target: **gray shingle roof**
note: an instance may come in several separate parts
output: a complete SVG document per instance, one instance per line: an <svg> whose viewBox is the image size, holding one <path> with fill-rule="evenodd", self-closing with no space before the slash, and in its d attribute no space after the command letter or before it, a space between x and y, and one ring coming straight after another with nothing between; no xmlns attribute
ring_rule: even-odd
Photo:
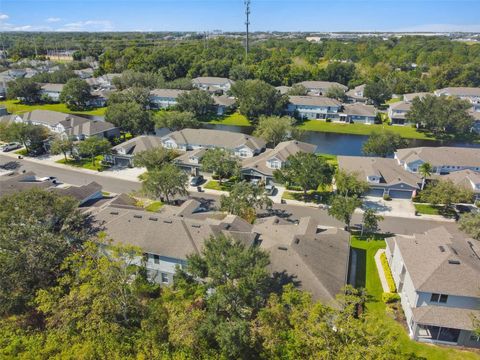
<svg viewBox="0 0 480 360"><path fill-rule="evenodd" d="M429 95L433 95L432 93L424 92L420 92L416 93L408 93L403 95L403 101L408 102L412 102L414 98L418 98L422 99L426 96Z"/></svg>
<svg viewBox="0 0 480 360"><path fill-rule="evenodd" d="M428 325L452 328L463 330L474 330L472 318L480 316L480 311L476 310L450 307L444 306L422 306L413 309L413 316L416 322L423 325Z"/></svg>
<svg viewBox="0 0 480 360"><path fill-rule="evenodd" d="M450 147L419 147L415 148L411 148L399 149L395 154L398 159L402 162L407 162L407 163L418 160L429 163L434 166L448 165L463 166L480 167L480 148Z"/></svg>
<svg viewBox="0 0 480 360"><path fill-rule="evenodd" d="M227 84L229 83L233 85L234 81L227 78L217 77L199 77L192 79L192 84L215 85L222 85Z"/></svg>
<svg viewBox="0 0 480 360"><path fill-rule="evenodd" d="M318 96L289 96L289 102L295 105L314 106L318 106L341 107L341 103L338 100L326 97Z"/></svg>
<svg viewBox="0 0 480 360"><path fill-rule="evenodd" d="M184 93L189 92L184 90L170 89L154 89L150 91L150 95L153 96L171 98L176 98L180 95Z"/></svg>
<svg viewBox="0 0 480 360"><path fill-rule="evenodd" d="M477 242L466 238L460 233L451 233L444 227L439 227L430 230L425 233L412 236L397 236L393 238L400 252L407 271L411 278L416 290L424 292L480 298L480 249Z"/></svg>
<svg viewBox="0 0 480 360"><path fill-rule="evenodd" d="M220 96L213 96L214 103L217 105L219 105L229 107L233 106L236 102L235 98L224 95Z"/></svg>
<svg viewBox="0 0 480 360"><path fill-rule="evenodd" d="M410 110L412 105L411 103L408 103L404 101L400 101L398 102L397 102L390 104L390 108L393 110L400 111L404 111L406 112Z"/></svg>
<svg viewBox="0 0 480 360"><path fill-rule="evenodd" d="M480 98L480 88L476 87L446 87L448 88L439 89L435 91L435 94L440 95L462 96L479 96Z"/></svg>
<svg viewBox="0 0 480 360"><path fill-rule="evenodd" d="M376 115L376 108L372 105L366 105L362 103L355 103L353 104L345 104L344 106L344 110L343 112L349 115L364 116L375 117Z"/></svg>
<svg viewBox="0 0 480 360"><path fill-rule="evenodd" d="M64 84L50 83L45 83L41 84L41 90L51 92L60 92L63 90Z"/></svg>
<svg viewBox="0 0 480 360"><path fill-rule="evenodd" d="M320 81L304 81L299 83L298 84L298 85L302 85L308 89L323 89L325 90L335 86L335 87L339 87L343 89L344 91L348 90L348 87L342 84L336 82Z"/></svg>
<svg viewBox="0 0 480 360"><path fill-rule="evenodd" d="M26 173L14 175L6 176L0 176L0 197L17 192L34 188L41 189L46 189L52 186L52 183L48 181L37 181L35 173L31 172L26 172Z"/></svg>
<svg viewBox="0 0 480 360"><path fill-rule="evenodd" d="M102 186L95 182L90 182L89 184L80 186L70 186L66 188L54 188L51 190L62 196L67 196L72 197L81 203L82 203L87 199L97 193L102 191Z"/></svg>
<svg viewBox="0 0 480 360"><path fill-rule="evenodd" d="M142 135L133 138L112 148L112 150L126 154L130 155L134 155L147 150L150 150L154 148L162 146L161 137L149 135Z"/></svg>

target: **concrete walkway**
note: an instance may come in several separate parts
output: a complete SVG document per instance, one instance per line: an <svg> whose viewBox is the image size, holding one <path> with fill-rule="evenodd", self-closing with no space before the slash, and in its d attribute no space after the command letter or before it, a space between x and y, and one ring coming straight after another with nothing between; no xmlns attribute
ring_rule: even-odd
<svg viewBox="0 0 480 360"><path fill-rule="evenodd" d="M382 285L383 291L388 293L391 291L390 290L381 261L380 256L381 258L381 254L385 253L385 249L379 249L375 255L374 257L379 276Z"/></svg>

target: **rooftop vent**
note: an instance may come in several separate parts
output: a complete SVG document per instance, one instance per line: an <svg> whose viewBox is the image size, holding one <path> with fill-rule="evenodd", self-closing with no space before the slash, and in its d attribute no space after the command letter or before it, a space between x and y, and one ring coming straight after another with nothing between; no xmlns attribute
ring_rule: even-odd
<svg viewBox="0 0 480 360"><path fill-rule="evenodd" d="M299 244L300 240L301 239L295 238L295 244Z"/></svg>
<svg viewBox="0 0 480 360"><path fill-rule="evenodd" d="M118 215L120 213L117 211L111 211L110 214L114 215Z"/></svg>
<svg viewBox="0 0 480 360"><path fill-rule="evenodd" d="M461 262L459 260L451 259L447 261L449 262L447 263L457 265L461 264Z"/></svg>
<svg viewBox="0 0 480 360"><path fill-rule="evenodd" d="M287 247L279 246L278 249L281 250L287 251L289 249Z"/></svg>
<svg viewBox="0 0 480 360"><path fill-rule="evenodd" d="M132 217L141 219L142 217L142 215L135 215Z"/></svg>
<svg viewBox="0 0 480 360"><path fill-rule="evenodd" d="M170 224L174 221L170 220L165 220L162 222Z"/></svg>
<svg viewBox="0 0 480 360"><path fill-rule="evenodd" d="M154 221L158 221L158 218L154 217L149 217L149 220Z"/></svg>
<svg viewBox="0 0 480 360"><path fill-rule="evenodd" d="M195 228L199 228L202 226L198 224L192 224L192 227Z"/></svg>
<svg viewBox="0 0 480 360"><path fill-rule="evenodd" d="M442 253L445 252L445 250L444 246L438 246L441 253L442 251Z"/></svg>
<svg viewBox="0 0 480 360"><path fill-rule="evenodd" d="M229 224L225 224L224 227L225 231L226 230L230 229L231 225Z"/></svg>

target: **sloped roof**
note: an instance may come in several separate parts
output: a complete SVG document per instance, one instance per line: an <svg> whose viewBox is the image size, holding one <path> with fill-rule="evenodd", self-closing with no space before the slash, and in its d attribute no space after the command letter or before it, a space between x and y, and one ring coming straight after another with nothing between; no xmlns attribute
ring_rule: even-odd
<svg viewBox="0 0 480 360"><path fill-rule="evenodd" d="M198 77L191 80L195 84L216 85L220 84L221 85L229 83L233 85L234 81L227 78L217 77Z"/></svg>
<svg viewBox="0 0 480 360"><path fill-rule="evenodd" d="M448 88L439 89L434 92L438 95L462 96L479 96L480 98L480 88L478 87L446 87Z"/></svg>
<svg viewBox="0 0 480 360"><path fill-rule="evenodd" d="M418 175L407 171L397 163L395 159L372 157L346 156L337 156L338 164L339 168L348 172L357 174L360 180L366 181L368 176L380 176L382 180L380 184L388 185L392 185L400 183L404 183L418 189L421 182L421 178Z"/></svg>
<svg viewBox="0 0 480 360"><path fill-rule="evenodd" d="M102 186L95 182L90 182L89 184L80 186L70 186L67 188L53 188L52 192L53 191L62 196L67 196L72 197L81 203L93 195L97 193L102 191Z"/></svg>
<svg viewBox="0 0 480 360"><path fill-rule="evenodd" d="M134 155L147 150L162 146L161 137L149 135L142 135L133 138L112 148L112 150L117 151L122 150L126 154L130 155Z"/></svg>
<svg viewBox="0 0 480 360"><path fill-rule="evenodd" d="M339 107L342 105L341 104L338 100L326 97L320 96L289 96L289 101L290 103L295 105L314 106L320 106Z"/></svg>
<svg viewBox="0 0 480 360"><path fill-rule="evenodd" d="M364 84L357 86L356 87L352 89L347 91L346 94L349 97L355 99L363 100L367 98L365 96L357 95L357 93L361 92L363 95L364 90L366 85Z"/></svg>
<svg viewBox="0 0 480 360"><path fill-rule="evenodd" d="M108 122L102 121L90 120L86 120L88 121L78 124L77 124L72 127L66 129L66 133L70 136L78 136L82 135L91 136L105 132L116 128L114 125Z"/></svg>
<svg viewBox="0 0 480 360"><path fill-rule="evenodd" d="M446 175L441 175L441 179L447 180L451 180L455 185L460 186L466 189L475 191L480 193L480 190L474 189L472 184L480 184L480 172L473 171L468 169L464 170L456 171L450 173Z"/></svg>
<svg viewBox="0 0 480 360"><path fill-rule="evenodd" d="M88 119L75 115L63 113L55 111L47 110L35 110L23 114L24 121L31 121L45 124L51 126L55 126L64 121L68 120L73 121L77 123L88 121Z"/></svg>
<svg viewBox="0 0 480 360"><path fill-rule="evenodd" d="M410 110L412 105L411 103L408 103L404 101L400 101L398 102L397 102L390 104L390 108L393 110L400 111L404 111L406 112Z"/></svg>
<svg viewBox="0 0 480 360"><path fill-rule="evenodd" d="M376 108L372 105L368 105L361 103L356 103L352 104L345 104L344 106L344 110L343 112L349 115L364 116L375 117L377 112L376 113Z"/></svg>
<svg viewBox="0 0 480 360"><path fill-rule="evenodd" d="M308 89L328 89L332 87L339 87L343 89L344 91L348 90L348 87L344 85L337 82L319 81L304 81L299 83L298 84L298 85L302 85Z"/></svg>
<svg viewBox="0 0 480 360"><path fill-rule="evenodd" d="M472 319L480 316L480 311L471 309L458 308L443 306L422 306L413 309L413 316L416 322L423 325L427 325L453 328L463 330L475 330Z"/></svg>
<svg viewBox="0 0 480 360"><path fill-rule="evenodd" d="M409 162L420 160L423 162L427 162L434 166L450 165L463 166L480 167L480 148L452 147L417 147L415 148L411 148L399 149L395 154L398 159L402 162L411 163Z"/></svg>
<svg viewBox="0 0 480 360"><path fill-rule="evenodd" d="M228 107L235 105L236 101L235 98L224 95L220 95L222 96L213 96L214 103L217 105Z"/></svg>
<svg viewBox="0 0 480 360"><path fill-rule="evenodd" d="M408 102L412 102L414 98L418 98L422 99L428 95L433 95L432 93L426 92L418 92L416 93L408 93L403 95L403 101Z"/></svg>
<svg viewBox="0 0 480 360"><path fill-rule="evenodd" d="M63 90L64 84L52 83L44 83L42 84L41 85L41 90L45 91L54 92L60 92Z"/></svg>
<svg viewBox="0 0 480 360"><path fill-rule="evenodd" d="M476 241L465 237L460 233L451 233L444 227L438 227L421 234L416 234L412 236L394 236L395 245L399 250L406 268L417 291L480 298L480 247Z"/></svg>
<svg viewBox="0 0 480 360"><path fill-rule="evenodd" d="M171 98L176 98L180 95L184 93L189 92L184 90L170 89L154 89L150 91L150 95L153 96Z"/></svg>
<svg viewBox="0 0 480 360"><path fill-rule="evenodd" d="M46 189L52 186L52 183L48 181L37 181L35 173L31 172L26 172L26 173L0 177L0 197L10 194L29 189L33 188L42 189Z"/></svg>
<svg viewBox="0 0 480 360"><path fill-rule="evenodd" d="M244 145L252 149L260 149L264 148L266 144L264 140L253 136L244 134L227 131L208 129L192 129L189 128L173 132L161 138L164 139L171 138L178 144L186 144L210 147L210 146L230 149L234 149Z"/></svg>

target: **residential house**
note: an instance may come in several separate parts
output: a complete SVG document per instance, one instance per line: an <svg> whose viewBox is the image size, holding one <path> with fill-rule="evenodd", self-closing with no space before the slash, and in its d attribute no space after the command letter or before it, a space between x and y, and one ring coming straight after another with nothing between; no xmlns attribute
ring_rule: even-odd
<svg viewBox="0 0 480 360"><path fill-rule="evenodd" d="M347 100L347 101L351 103L355 103L359 102L362 103L366 103L368 99L364 96L365 86L365 84L362 84L346 92Z"/></svg>
<svg viewBox="0 0 480 360"><path fill-rule="evenodd" d="M29 171L24 173L18 174L8 175L4 175L0 176L0 198L4 196L13 194L18 192L35 188L38 189L46 189L50 188L55 185L50 181L42 179L36 176L34 172Z"/></svg>
<svg viewBox="0 0 480 360"><path fill-rule="evenodd" d="M127 166L132 168L134 165L134 158L136 154L162 146L162 142L161 138L157 136L146 135L142 135L133 138L113 147L110 154L105 155L104 161L113 165L123 167Z"/></svg>
<svg viewBox="0 0 480 360"><path fill-rule="evenodd" d="M185 90L167 89L155 89L150 91L150 103L152 108L159 109L163 109L171 107L176 105L178 96L186 92Z"/></svg>
<svg viewBox="0 0 480 360"><path fill-rule="evenodd" d="M92 204L103 198L102 187L101 185L95 182L90 182L89 184L80 186L56 187L51 190L61 196L66 196L70 197L74 199L78 202L79 206L87 206Z"/></svg>
<svg viewBox="0 0 480 360"><path fill-rule="evenodd" d="M280 93L280 94L284 95L282 94L287 94L291 89L291 87L289 86L279 86L275 87Z"/></svg>
<svg viewBox="0 0 480 360"><path fill-rule="evenodd" d="M88 102L88 105L92 107L105 107L107 104L108 98L111 92L110 90L100 89L95 89L97 90L91 90L90 92L91 98Z"/></svg>
<svg viewBox="0 0 480 360"><path fill-rule="evenodd" d="M480 103L480 88L472 87L449 87L441 89L434 91L435 95L440 96L452 96L469 101L473 104L477 103L476 104Z"/></svg>
<svg viewBox="0 0 480 360"><path fill-rule="evenodd" d="M273 174L275 170L280 169L285 166L288 160L288 157L296 154L300 152L309 153L314 153L316 149L316 145L311 144L294 140L279 143L274 149L268 149L263 153L255 157L244 159L242 162L242 166L241 173L242 177L248 180L257 179L261 180L265 183L273 182Z"/></svg>
<svg viewBox="0 0 480 360"><path fill-rule="evenodd" d="M391 104L390 105L388 109L388 115L391 121L392 126L393 125L405 125L407 122L406 116L409 111L410 111L411 107L411 103L403 101L399 101Z"/></svg>
<svg viewBox="0 0 480 360"><path fill-rule="evenodd" d="M196 176L200 174L201 168L201 161L203 157L208 150L204 148L199 148L194 150L185 152L172 161L179 167L190 173L192 176Z"/></svg>
<svg viewBox="0 0 480 360"><path fill-rule="evenodd" d="M87 68L83 69L77 70L72 71L80 78L86 80L84 79L92 78L94 74L94 69L92 68Z"/></svg>
<svg viewBox="0 0 480 360"><path fill-rule="evenodd" d="M216 148L221 148L231 151L237 156L241 158L247 158L255 156L261 153L265 148L266 144L264 140L250 135L226 131L207 129L183 129L183 130L172 132L162 137L161 140L164 147L172 149L177 149L183 151L189 151L201 148L209 149Z"/></svg>
<svg viewBox="0 0 480 360"><path fill-rule="evenodd" d="M473 171L469 169L461 170L450 173L441 177L443 179L452 181L456 185L463 188L471 191L474 193L475 199L480 200L480 172Z"/></svg>
<svg viewBox="0 0 480 360"><path fill-rule="evenodd" d="M299 117L304 119L333 120L340 120L340 112L343 105L335 99L319 96L289 96L289 103L287 107L287 111L290 115Z"/></svg>
<svg viewBox="0 0 480 360"><path fill-rule="evenodd" d="M418 147L416 148L410 148L400 149L395 152L395 159L407 172L417 173L421 164L428 163L433 167L433 173L440 174L446 174L457 171L468 169L479 172L480 170L480 148L446 147Z"/></svg>
<svg viewBox="0 0 480 360"><path fill-rule="evenodd" d="M386 239L386 254L398 292L401 298L401 303L411 339L423 342L474 347L480 347L480 337L474 333L475 326L472 319L480 317L480 248L477 241L465 238L463 234L450 232L444 227L440 227L429 230L422 234L416 234L412 236L397 236Z"/></svg>
<svg viewBox="0 0 480 360"><path fill-rule="evenodd" d="M60 95L63 89L64 85L64 84L45 83L40 85L41 86L40 95L48 97L51 101L55 102L59 102L60 100Z"/></svg>
<svg viewBox="0 0 480 360"><path fill-rule="evenodd" d="M413 99L417 98L422 99L429 95L433 96L433 94L432 93L424 92L420 92L416 93L408 93L403 95L403 101L407 103L412 103Z"/></svg>
<svg viewBox="0 0 480 360"><path fill-rule="evenodd" d="M217 77L198 77L193 79L192 80L192 85L196 88L204 90L212 93L219 94L223 94L230 90L232 85L236 82L227 78Z"/></svg>
<svg viewBox="0 0 480 360"><path fill-rule="evenodd" d="M223 95L219 96L213 96L214 103L216 108L216 113L219 117L225 115L232 110L235 106L236 102L235 98L227 96L228 95Z"/></svg>
<svg viewBox="0 0 480 360"><path fill-rule="evenodd" d="M339 169L356 175L359 180L365 181L369 184L370 190L366 195L371 196L384 196L388 195L392 198L397 198L408 199L412 198L421 187L422 181L421 177L407 171L399 165L395 159L372 157L342 156L337 157Z"/></svg>
<svg viewBox="0 0 480 360"><path fill-rule="evenodd" d="M256 242L258 235L252 231L252 226L239 217L232 215L227 215L223 220L211 219L197 219L190 216L201 209L201 203L195 200L188 200L181 208L166 207L159 213L153 213L130 206L122 206L110 205L99 211L95 216L97 223L115 244L126 244L140 247L144 253L144 257L136 259L138 263L144 262L147 270L147 275L150 280L165 285L171 285L177 266L181 268L185 267L187 263L187 256L191 254L200 254L203 249L205 241L212 236L224 235L229 236L247 246L251 246ZM183 211L189 208L189 213Z"/></svg>
<svg viewBox="0 0 480 360"><path fill-rule="evenodd" d="M322 96L326 95L326 94L330 88L334 87L338 87L342 89L345 93L348 89L348 87L342 84L336 82L320 81L304 81L299 83L296 85L301 85L305 87L308 91L309 95L318 96Z"/></svg>
<svg viewBox="0 0 480 360"><path fill-rule="evenodd" d="M350 251L348 232L335 228L322 228L316 219L309 217L301 218L297 224L278 217L269 217L256 220L252 230L259 235L260 247L268 252L270 256L269 271L275 276L291 277L300 289L310 292L315 300L320 300L322 303L337 307L336 295L341 293L344 287L348 282L348 267Z"/></svg>
<svg viewBox="0 0 480 360"><path fill-rule="evenodd" d="M93 136L96 136L108 138L118 137L120 134L119 129L112 124L104 121L90 120L79 116L63 113L47 110L33 110L33 111L23 114L22 121L36 125L41 125L46 127L51 131L58 134L80 140Z"/></svg>
<svg viewBox="0 0 480 360"><path fill-rule="evenodd" d="M363 103L355 103L351 104L345 104L343 108L343 112L340 116L340 119L348 123L374 124L377 118L377 112L376 108L372 105L367 105Z"/></svg>

